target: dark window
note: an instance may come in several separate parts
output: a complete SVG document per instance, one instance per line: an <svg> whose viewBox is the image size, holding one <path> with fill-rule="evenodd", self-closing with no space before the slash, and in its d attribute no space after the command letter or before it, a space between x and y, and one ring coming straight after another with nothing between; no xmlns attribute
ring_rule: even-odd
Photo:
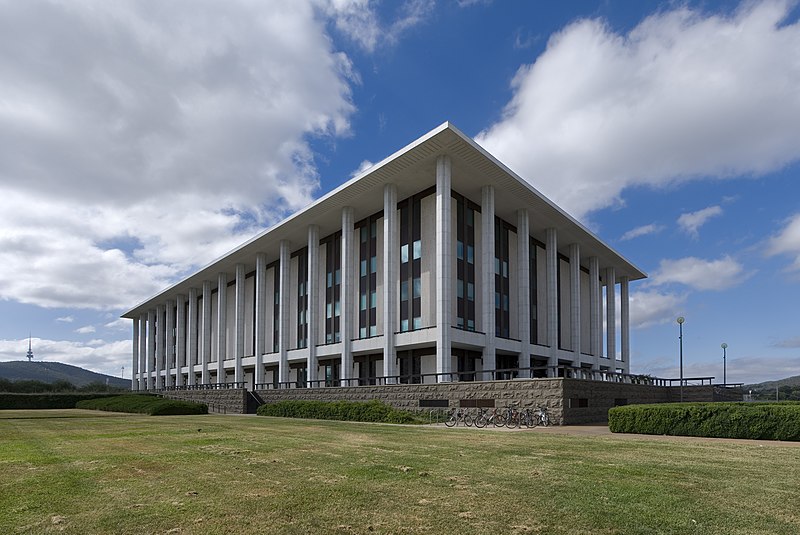
<svg viewBox="0 0 800 535"><path fill-rule="evenodd" d="M290 364L290 369L295 370L297 376L295 384L296 388L306 388L307 384L308 372L307 363L298 363L296 364Z"/></svg>
<svg viewBox="0 0 800 535"><path fill-rule="evenodd" d="M534 344L539 344L538 331L538 288L537 265L537 242L531 238L529 246L529 286L530 292L529 296L530 320L530 342Z"/></svg>
<svg viewBox="0 0 800 535"><path fill-rule="evenodd" d="M340 327L341 277L341 232L338 232L323 240L326 250L325 305L325 344L340 342Z"/></svg>
<svg viewBox="0 0 800 535"><path fill-rule="evenodd" d="M407 331L421 328L421 258L422 254L421 233L421 197L417 195L401 201L398 205L400 212L400 331Z"/></svg>
<svg viewBox="0 0 800 535"><path fill-rule="evenodd" d="M273 323L272 327L273 333L273 352L279 352L280 318L280 276L278 264L277 262L272 265L274 271L273 286Z"/></svg>
<svg viewBox="0 0 800 535"><path fill-rule="evenodd" d="M477 207L471 202L460 195L454 194L457 208L456 241L456 300L457 306L456 327L471 331L475 330L476 323L475 300L475 237L474 220Z"/></svg>
<svg viewBox="0 0 800 535"><path fill-rule="evenodd" d="M307 319L308 305L308 251L306 247L294 254L298 260L298 275L297 298L297 348L305 348L308 344L308 323Z"/></svg>
<svg viewBox="0 0 800 535"><path fill-rule="evenodd" d="M273 388L278 388L279 384L279 365L272 365L270 366L266 366L266 373L271 373L272 382Z"/></svg>
<svg viewBox="0 0 800 535"><path fill-rule="evenodd" d="M377 368L377 362L383 359L382 354L378 354L374 355L370 355L354 357L354 362L359 364L359 386L368 385L372 385L376 384Z"/></svg>
<svg viewBox="0 0 800 535"><path fill-rule="evenodd" d="M457 357L457 361L458 381L475 381L476 377L475 372L477 368L477 361L482 358L481 352L459 349L453 349L452 354Z"/></svg>
<svg viewBox="0 0 800 535"><path fill-rule="evenodd" d="M330 387L339 386L340 374L340 359L332 359L330 360L320 361L320 364L323 368L323 374L326 387Z"/></svg>
<svg viewBox="0 0 800 535"><path fill-rule="evenodd" d="M502 220L496 217L495 226L495 315L495 335L506 339L510 337L510 289L509 266L509 233L510 227Z"/></svg>
<svg viewBox="0 0 800 535"><path fill-rule="evenodd" d="M496 368L499 370L507 370L496 374L496 379L501 380L508 380L518 377L518 357L515 355L496 355Z"/></svg>
<svg viewBox="0 0 800 535"><path fill-rule="evenodd" d="M359 316L359 338L367 338L377 335L377 222L384 214L380 212L354 225L358 229L359 243L359 300L358 304Z"/></svg>
<svg viewBox="0 0 800 535"><path fill-rule="evenodd" d="M398 352L398 357L400 365L400 383L407 384L419 384L422 382L421 373L421 356L411 351Z"/></svg>

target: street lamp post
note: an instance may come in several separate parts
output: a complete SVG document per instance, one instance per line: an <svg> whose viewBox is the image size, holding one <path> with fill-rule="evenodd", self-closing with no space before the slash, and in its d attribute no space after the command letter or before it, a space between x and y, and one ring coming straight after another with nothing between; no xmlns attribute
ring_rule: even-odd
<svg viewBox="0 0 800 535"><path fill-rule="evenodd" d="M723 342L720 347L723 349L723 386L727 385L726 374L726 350L728 346L728 344Z"/></svg>
<svg viewBox="0 0 800 535"><path fill-rule="evenodd" d="M679 352L680 374L680 401L683 402L683 382L684 384L683 375L683 355L682 332L682 326L685 321L685 317L679 316L676 321L679 325Z"/></svg>

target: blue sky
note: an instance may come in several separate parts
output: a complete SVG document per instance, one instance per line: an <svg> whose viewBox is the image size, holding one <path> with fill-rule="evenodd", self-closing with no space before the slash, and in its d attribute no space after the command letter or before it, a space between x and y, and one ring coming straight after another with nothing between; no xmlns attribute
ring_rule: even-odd
<svg viewBox="0 0 800 535"><path fill-rule="evenodd" d="M728 381L748 383L800 374L800 328L796 303L800 292L800 10L795 2L608 2L295 0L263 2L52 2L0 0L0 318L0 360L24 359L30 331L36 358L71 363L110 374L130 376L130 325L118 314L349 179L357 170L383 158L444 121L451 121L651 276L632 285L632 370L664 377L677 377L677 315L684 315L685 375L722 377L722 341L728 344Z"/></svg>

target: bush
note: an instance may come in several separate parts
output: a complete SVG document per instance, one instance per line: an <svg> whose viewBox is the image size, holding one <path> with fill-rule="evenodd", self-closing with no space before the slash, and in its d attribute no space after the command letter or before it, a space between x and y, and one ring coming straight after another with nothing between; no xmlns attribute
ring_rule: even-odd
<svg viewBox="0 0 800 535"><path fill-rule="evenodd" d="M87 393L36 393L32 394L22 393L0 393L0 409L62 409L75 408L77 403L83 400L87 400L109 395L110 394Z"/></svg>
<svg viewBox="0 0 800 535"><path fill-rule="evenodd" d="M315 419L350 421L412 424L421 423L413 412L399 410L377 400L365 402L341 401L321 401L288 400L261 405L257 411L257 415Z"/></svg>
<svg viewBox="0 0 800 535"><path fill-rule="evenodd" d="M795 441L800 441L800 402L750 403L744 402L728 403L678 403L647 405L630 405L609 409L609 427L612 432L730 438Z"/></svg>
<svg viewBox="0 0 800 535"><path fill-rule="evenodd" d="M84 409L146 414L155 416L162 415L182 415L207 414L208 409L206 404L160 398L156 396L143 394L127 394L78 402L76 408Z"/></svg>

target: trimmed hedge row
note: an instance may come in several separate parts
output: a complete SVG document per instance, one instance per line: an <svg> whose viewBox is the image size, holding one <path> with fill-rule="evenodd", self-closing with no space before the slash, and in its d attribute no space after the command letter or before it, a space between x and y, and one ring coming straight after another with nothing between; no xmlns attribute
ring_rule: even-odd
<svg viewBox="0 0 800 535"><path fill-rule="evenodd" d="M108 411L146 414L154 416L163 415L183 415L208 414L208 409L206 404L160 398L156 396L139 394L128 394L99 399L82 401L77 404L77 408Z"/></svg>
<svg viewBox="0 0 800 535"><path fill-rule="evenodd" d="M0 409L4 410L9 409L64 409L75 408L77 403L86 400L116 395L117 394L97 393L37 393L33 394L25 393L0 393Z"/></svg>
<svg viewBox="0 0 800 535"><path fill-rule="evenodd" d="M349 421L413 424L421 422L414 413L396 409L377 400L364 402L344 401L321 401L287 400L261 405L257 411L257 415L297 418Z"/></svg>
<svg viewBox="0 0 800 535"><path fill-rule="evenodd" d="M643 405L632 405L616 407L609 410L609 429L613 432L727 438L800 441L800 402L757 403L749 402L678 403Z"/></svg>

